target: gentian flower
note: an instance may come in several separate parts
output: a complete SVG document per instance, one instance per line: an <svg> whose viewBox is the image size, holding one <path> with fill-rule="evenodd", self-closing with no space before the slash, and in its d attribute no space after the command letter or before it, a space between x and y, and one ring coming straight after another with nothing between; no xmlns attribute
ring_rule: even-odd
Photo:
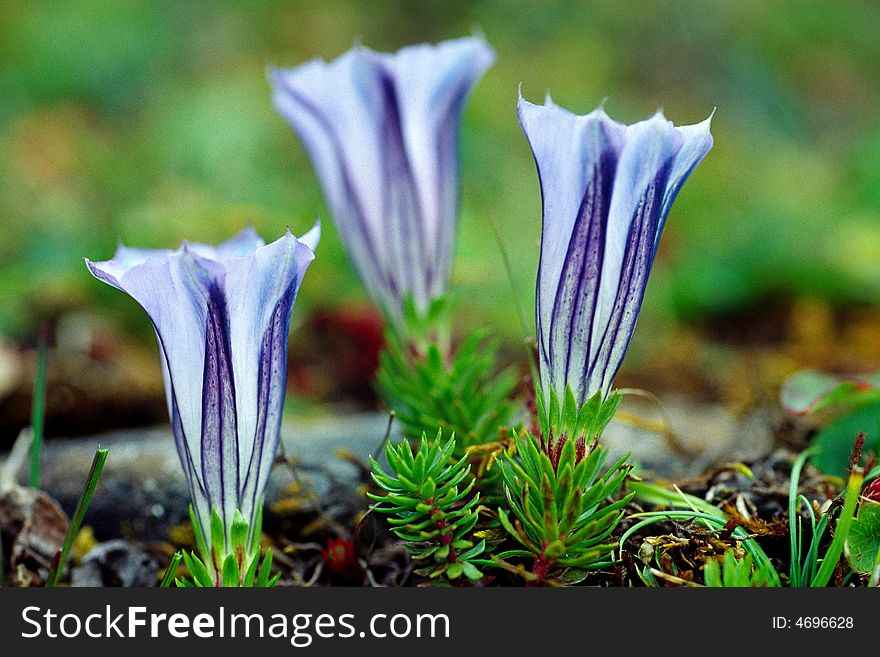
<svg viewBox="0 0 880 657"><path fill-rule="evenodd" d="M457 141L459 120L467 94L494 60L494 53L484 40L474 37L406 47L393 54L379 53L359 45L333 61L313 60L291 70L271 70L274 106L298 134L311 159L345 247L369 294L394 323L402 321L404 302L410 297L417 311L426 312L432 300L444 294L448 283L458 208L459 191Z"/></svg>
<svg viewBox="0 0 880 657"><path fill-rule="evenodd" d="M536 296L537 343L544 403L548 403L552 391L562 401L569 386L579 407L598 394L606 398L632 338L661 233L672 204L683 183L713 145L708 119L699 124L677 128L659 112L651 118L628 126L611 120L601 108L580 117L548 101L541 107L519 97L518 118L533 151L539 175L543 205L542 237Z"/></svg>
<svg viewBox="0 0 880 657"><path fill-rule="evenodd" d="M217 247L185 243L177 251L119 248L111 261L86 263L93 276L132 296L148 314L158 338L167 401L175 442L192 496L195 520L210 543L212 511L216 511L222 522L228 551L233 520L239 514L248 524L248 532L259 532L254 519L260 515L264 492L277 449L285 394L289 324L296 295L320 237L318 224L299 240L289 232L268 246L251 228Z"/></svg>

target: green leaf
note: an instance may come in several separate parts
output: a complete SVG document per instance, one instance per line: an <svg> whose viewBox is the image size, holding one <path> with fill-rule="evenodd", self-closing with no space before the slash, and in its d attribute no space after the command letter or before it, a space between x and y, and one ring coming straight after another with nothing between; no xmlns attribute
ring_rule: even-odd
<svg viewBox="0 0 880 657"><path fill-rule="evenodd" d="M563 405L561 426L555 428L561 433L568 433L570 438L575 438L574 433L577 425L578 413L578 405L571 387L567 385ZM554 428L551 427L551 434Z"/></svg>
<svg viewBox="0 0 880 657"><path fill-rule="evenodd" d="M833 539L822 561L818 571L810 583L810 587L824 587L830 581L844 548L844 544L848 536L850 527L852 523L863 480L863 473L856 468L850 474L844 496L844 503L837 522Z"/></svg>
<svg viewBox="0 0 880 657"><path fill-rule="evenodd" d="M564 542L560 540L556 540L549 544L544 550L544 556L550 559L557 559L563 556L566 551L566 546Z"/></svg>
<svg viewBox="0 0 880 657"><path fill-rule="evenodd" d="M853 521L846 542L846 555L852 569L860 574L868 574L873 572L877 565L880 554L880 503L863 499L856 517Z"/></svg>
<svg viewBox="0 0 880 657"><path fill-rule="evenodd" d="M259 501L252 515L251 523L248 529L250 538L247 550L248 554L258 554L262 535L263 511L263 502Z"/></svg>
<svg viewBox="0 0 880 657"><path fill-rule="evenodd" d="M388 462L392 470L390 474L384 471L376 461L371 461L374 479L381 481L385 495L370 494L370 498L381 503L373 507L376 511L387 515L391 531L404 542L414 561L434 562L433 566L422 567L416 572L427 573L432 578L450 578L460 570L458 566L448 572L446 562L453 557L452 549L467 550L467 555L476 556L486 547L483 541L473 550L474 541L467 539L477 522L480 495L473 490L476 483L475 479L465 480L471 468L467 457L453 458L455 447L454 435L443 441L442 432L438 431L435 438L429 441L424 434L413 453L411 444L407 441L387 446ZM409 482L394 467L406 468L409 472Z"/></svg>
<svg viewBox="0 0 880 657"><path fill-rule="evenodd" d="M31 460L29 482L30 487L36 489L40 488L41 460L44 432L47 371L48 340L47 335L49 326L45 324L40 332L37 348L37 362L34 379L31 409L31 441L30 452Z"/></svg>
<svg viewBox="0 0 880 657"><path fill-rule="evenodd" d="M462 562L462 570L464 575L470 580L475 581L481 579L483 576L482 572L475 566L469 562L465 561L466 562Z"/></svg>
<svg viewBox="0 0 880 657"><path fill-rule="evenodd" d="M538 418L540 431L542 435L550 435L550 427L548 414L545 405L544 393L540 383L537 383L535 397L537 414Z"/></svg>
<svg viewBox="0 0 880 657"><path fill-rule="evenodd" d="M851 408L868 404L880 404L880 372L866 377L849 376L845 377L831 375L813 370L803 370L795 374L785 381L780 391L781 403L790 413L797 415L806 415L829 409L835 409L840 411L843 406Z"/></svg>
<svg viewBox="0 0 880 657"><path fill-rule="evenodd" d="M548 418L549 422L550 434L552 434L555 427L559 427L561 415L560 403L557 395L555 389L551 388L550 393L550 406Z"/></svg>
<svg viewBox="0 0 880 657"><path fill-rule="evenodd" d="M854 438L860 431L866 435L865 451L878 451L880 447L880 404L870 404L836 418L819 430L813 438L813 444L820 448L812 463L824 473L846 477Z"/></svg>
<svg viewBox="0 0 880 657"><path fill-rule="evenodd" d="M540 448L540 441L526 431L517 440L518 454L500 458L508 508L519 520L521 527L513 524L504 509L498 509L499 521L504 529L535 556L550 562L551 567L574 566L582 569L602 567L608 563L614 544L607 540L622 516L622 509L629 501L631 494L611 503L606 499L618 491L630 469L625 458L619 461L603 476L599 476L605 457L604 451L598 446L585 458L576 463L577 456L573 440L567 440L560 451L559 461L555 469L548 456Z"/></svg>
<svg viewBox="0 0 880 657"><path fill-rule="evenodd" d="M457 562L455 563L449 564L445 571L446 575L452 580L459 578L463 574L464 570L463 564Z"/></svg>

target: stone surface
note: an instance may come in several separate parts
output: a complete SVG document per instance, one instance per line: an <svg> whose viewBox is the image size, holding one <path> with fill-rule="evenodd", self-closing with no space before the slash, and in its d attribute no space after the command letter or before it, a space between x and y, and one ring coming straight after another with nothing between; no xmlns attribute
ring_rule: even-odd
<svg viewBox="0 0 880 657"><path fill-rule="evenodd" d="M625 398L621 406L619 416L631 415L637 417L640 426L621 420L613 421L603 435L602 441L609 449L609 459L619 458L629 451L640 472L648 476L672 479L696 475L715 463L756 460L772 451L775 439L772 429L775 421L771 411L755 409L740 417L721 405L695 401L683 396L670 396L662 398L662 406L648 404L644 401Z"/></svg>
<svg viewBox="0 0 880 657"><path fill-rule="evenodd" d="M75 587L92 587L115 586L131 587L136 586L156 586L160 566L155 559L131 542L117 539L98 544L81 559L80 564L72 569L70 586Z"/></svg>
<svg viewBox="0 0 880 657"><path fill-rule="evenodd" d="M85 520L102 540L121 536L145 539L164 539L168 525L188 520L189 495L169 428L158 427L113 432L94 437L47 441L43 451L42 485L70 514L75 507L97 445L110 450L99 485ZM321 418L285 423L282 433L283 449L294 468L276 464L267 492L267 500L277 499L293 481L294 474L323 498L329 498L353 487L360 477L357 466L336 456L337 449L346 450L363 463L380 445L387 426L387 417L379 412L330 418ZM23 481L27 474L23 465L18 474L19 481Z"/></svg>
<svg viewBox="0 0 880 657"><path fill-rule="evenodd" d="M143 539L164 539L168 525L186 521L189 496L168 427L113 432L91 438L50 441L44 447L43 487L69 512L73 510L97 444L110 450L101 482L86 520L101 540L122 536ZM637 417L640 427L626 421L614 421L602 437L613 458L631 452L643 475L675 479L696 474L715 463L755 459L769 452L773 445L772 418L757 410L741 418L718 404L698 403L684 397L664 397L662 407L627 398L621 408L625 415ZM337 450L346 450L362 464L379 448L387 426L387 416L380 412L287 421L281 434L284 450L294 467L276 466L266 495L269 501L276 499L292 484L294 476L313 488L327 505L349 493L362 478L357 466L337 456ZM672 430L664 435L656 429L662 425ZM19 480L26 476L22 469Z"/></svg>

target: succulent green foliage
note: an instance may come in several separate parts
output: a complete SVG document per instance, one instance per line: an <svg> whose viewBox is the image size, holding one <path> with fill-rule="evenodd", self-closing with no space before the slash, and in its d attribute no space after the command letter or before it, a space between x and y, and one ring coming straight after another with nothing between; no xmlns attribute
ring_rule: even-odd
<svg viewBox="0 0 880 657"><path fill-rule="evenodd" d="M258 510L252 533L240 512L236 509L228 535L217 510L212 508L210 544L206 538L191 506L190 516L197 546L201 554L182 552L182 558L193 579L175 578L178 587L250 587L261 588L274 587L280 575L271 573L272 550L268 549L261 563L259 542L262 520L262 507Z"/></svg>
<svg viewBox="0 0 880 657"><path fill-rule="evenodd" d="M455 350L449 347L448 317L449 303L444 299L436 299L427 313L419 314L410 302L406 304L405 330L388 330L386 337L386 347L381 356L376 381L378 392L388 406L394 410L406 436L432 435L439 428L447 435L457 435L455 456L459 457L465 453L466 448L495 440L500 428L510 423L515 408L508 399L516 384L515 376L509 371L496 375L496 345L486 340L482 332L471 332Z"/></svg>
<svg viewBox="0 0 880 657"><path fill-rule="evenodd" d="M709 559L703 566L704 585L708 587L736 587L740 588L755 587L779 587L778 577L770 564L765 562L756 567L750 554L746 553L743 558L737 558L734 549L728 549L721 559Z"/></svg>
<svg viewBox="0 0 880 657"><path fill-rule="evenodd" d="M506 530L527 549L507 552L503 556L534 556L533 574L542 580L557 567L584 569L599 567L610 559L614 544L609 538L620 519L631 494L613 502L608 501L620 488L631 468L625 456L603 473L607 452L594 442L580 457L574 440L563 440L555 466L537 438L527 432L516 437L517 455L499 459L505 486L506 498L514 519L503 509L499 509L499 517Z"/></svg>
<svg viewBox="0 0 880 657"><path fill-rule="evenodd" d="M621 401L619 393L613 393L605 400L599 391L579 408L571 387L567 386L565 396L561 403L554 389L550 389L549 406L546 405L542 389L538 385L536 399L542 447L555 465L563 444L567 441L574 442L578 458L582 458L585 451L593 441L597 440L614 416Z"/></svg>
<svg viewBox="0 0 880 657"><path fill-rule="evenodd" d="M457 444L453 435L443 442L439 431L436 439L429 442L423 434L415 453L406 439L397 445L387 444L385 454L392 473L387 473L377 461L371 458L372 477L384 494L369 494L370 498L378 502L373 509L388 516L392 532L403 540L414 560L425 565L416 571L431 578L458 579L463 576L471 580L481 579L482 574L474 563L485 550L485 541L473 542L471 534L478 519L479 492L474 491L475 480L468 476L470 468L466 458L452 459Z"/></svg>

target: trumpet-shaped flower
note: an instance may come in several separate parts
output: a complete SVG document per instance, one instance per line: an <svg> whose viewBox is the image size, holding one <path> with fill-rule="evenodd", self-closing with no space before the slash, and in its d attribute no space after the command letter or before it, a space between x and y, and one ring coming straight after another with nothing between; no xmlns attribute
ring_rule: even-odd
<svg viewBox="0 0 880 657"><path fill-rule="evenodd" d="M598 394L606 398L632 338L665 219L682 185L713 144L708 119L699 124L677 128L661 114L629 126L611 120L601 108L585 116L577 116L548 101L542 107L519 98L518 117L532 149L539 174L543 205L542 237L536 296L536 318L541 387L547 404L552 393L562 401L569 386L579 407Z"/></svg>
<svg viewBox="0 0 880 657"><path fill-rule="evenodd" d="M402 322L404 301L409 297L421 313L447 289L457 219L459 190L457 144L459 118L469 92L495 58L492 49L479 37L406 47L393 54L375 52L359 45L331 62L316 59L291 70L271 70L274 105L299 136L310 157L346 250L369 293L395 324Z"/></svg>
<svg viewBox="0 0 880 657"><path fill-rule="evenodd" d="M203 537L212 537L212 514L215 510L222 523L227 554L230 550L230 532L239 513L248 524L249 532L259 531L255 518L261 513L263 494L278 446L282 409L285 396L289 322L297 292L321 234L318 224L299 240L290 233L268 245L250 228L217 247L186 243L177 251L119 248L111 261L86 263L93 276L132 296L148 314L158 338L167 402L176 445L192 496L194 516Z"/></svg>

